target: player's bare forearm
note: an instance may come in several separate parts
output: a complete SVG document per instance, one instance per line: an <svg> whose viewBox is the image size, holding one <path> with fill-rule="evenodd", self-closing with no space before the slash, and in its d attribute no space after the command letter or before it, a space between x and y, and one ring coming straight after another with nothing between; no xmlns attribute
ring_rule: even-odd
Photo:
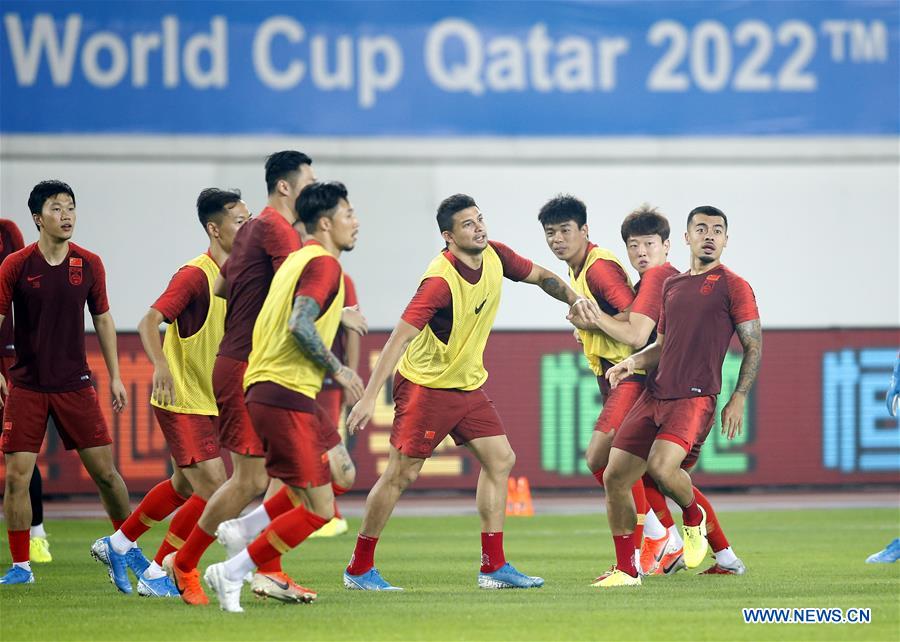
<svg viewBox="0 0 900 642"><path fill-rule="evenodd" d="M614 339L637 349L646 346L655 324L653 320L641 314L636 314L619 313L616 317L612 317L601 311L598 323L601 330ZM618 318L622 315L627 315L624 321Z"/></svg>
<svg viewBox="0 0 900 642"><path fill-rule="evenodd" d="M108 312L99 315L92 316L93 324L97 335L101 350L110 378L115 380L120 378L119 367L117 353L117 346L115 325L110 313Z"/></svg>
<svg viewBox="0 0 900 642"><path fill-rule="evenodd" d="M163 344L160 336L159 325L166 320L158 310L151 308L140 321L138 327L138 331L144 350L151 362L155 366L162 362L165 362L165 357L163 351Z"/></svg>
<svg viewBox="0 0 900 642"><path fill-rule="evenodd" d="M658 365L662 351L663 343L664 339L663 335L659 334L655 342L651 344L642 350L636 353L631 357L634 363L635 369L644 370L649 370L654 368Z"/></svg>
<svg viewBox="0 0 900 642"><path fill-rule="evenodd" d="M360 336L354 332L345 333L345 363L352 371L358 371L360 359Z"/></svg>
<svg viewBox="0 0 900 642"><path fill-rule="evenodd" d="M315 363L330 373L336 373L344 366L324 343L315 326L315 321L321 309L314 299L304 296L299 296L294 299L293 306L288 325L289 329L302 351Z"/></svg>
<svg viewBox="0 0 900 642"><path fill-rule="evenodd" d="M762 336L760 320L756 319L739 324L736 329L744 353L742 360L735 392L747 395L752 387L757 377L761 362L762 348Z"/></svg>
<svg viewBox="0 0 900 642"><path fill-rule="evenodd" d="M405 321L400 320L385 344L373 369L365 393L365 397L373 399L378 395L385 382L393 373L412 340L419 334L420 330Z"/></svg>
<svg viewBox="0 0 900 642"><path fill-rule="evenodd" d="M527 283L538 285L545 293L558 300L572 305L579 298L576 292L570 287L559 277L555 274L542 266L534 264L531 273L523 280Z"/></svg>

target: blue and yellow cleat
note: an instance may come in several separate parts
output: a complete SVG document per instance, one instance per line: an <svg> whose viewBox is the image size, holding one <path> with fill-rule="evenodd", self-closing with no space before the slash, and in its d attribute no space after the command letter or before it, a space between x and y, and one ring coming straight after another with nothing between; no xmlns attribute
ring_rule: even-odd
<svg viewBox="0 0 900 642"><path fill-rule="evenodd" d="M165 574L163 577L152 579L147 578L143 576L139 577L137 585L137 594L144 597L179 597L180 593L174 583Z"/></svg>
<svg viewBox="0 0 900 642"><path fill-rule="evenodd" d="M343 577L343 581L345 588L352 590L379 591L401 591L404 589L392 585L385 580L380 574L377 569L373 567L368 571L360 575L351 575L345 570Z"/></svg>
<svg viewBox="0 0 900 642"><path fill-rule="evenodd" d="M109 536L98 539L91 545L91 555L98 561L107 565L110 580L120 592L127 594L132 593L132 588L128 575L128 569L127 554L120 554L115 552L110 542Z"/></svg>
<svg viewBox="0 0 900 642"><path fill-rule="evenodd" d="M891 542L882 550L869 556L866 560L866 563L893 563L900 559L900 538L896 538Z"/></svg>
<svg viewBox="0 0 900 642"><path fill-rule="evenodd" d="M19 566L13 565L1 579L0 577L0 584L10 585L15 584L31 584L35 582L33 572Z"/></svg>
<svg viewBox="0 0 900 642"><path fill-rule="evenodd" d="M507 562L505 565L490 573L479 573L478 580L478 587L485 589L539 588L543 586L544 582L543 578L526 575L520 572Z"/></svg>

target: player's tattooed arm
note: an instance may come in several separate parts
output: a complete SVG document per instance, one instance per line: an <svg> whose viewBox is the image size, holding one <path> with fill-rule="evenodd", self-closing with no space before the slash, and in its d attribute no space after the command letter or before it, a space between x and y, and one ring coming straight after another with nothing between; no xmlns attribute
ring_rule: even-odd
<svg viewBox="0 0 900 642"><path fill-rule="evenodd" d="M744 394L748 394L757 376L760 367L762 351L762 337L760 319L755 319L737 325L736 329L739 340L743 348L744 353L740 369L739 376L735 391Z"/></svg>
<svg viewBox="0 0 900 642"><path fill-rule="evenodd" d="M558 300L572 305L580 299L576 292L571 288L558 276L540 265L534 264L532 270L524 280L524 282L537 285L545 292L549 295Z"/></svg>
<svg viewBox="0 0 900 642"><path fill-rule="evenodd" d="M325 369L327 373L335 374L344 366L340 361L323 342L315 326L315 321L319 314L320 308L318 304L313 298L305 296L299 296L294 299L292 311L289 320L289 329L303 352L315 363Z"/></svg>

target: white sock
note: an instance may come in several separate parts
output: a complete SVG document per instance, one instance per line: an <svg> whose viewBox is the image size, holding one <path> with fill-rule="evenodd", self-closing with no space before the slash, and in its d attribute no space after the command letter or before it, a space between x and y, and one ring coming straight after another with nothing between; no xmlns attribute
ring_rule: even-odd
<svg viewBox="0 0 900 642"><path fill-rule="evenodd" d="M669 536L671 541L675 542L678 547L683 547L683 541L681 535L678 530L677 526L673 525L673 526L668 528Z"/></svg>
<svg viewBox="0 0 900 642"><path fill-rule="evenodd" d="M121 530L117 530L110 538L111 545L114 551L119 554L124 554L130 550L131 548L135 546L135 542L131 541L123 534Z"/></svg>
<svg viewBox="0 0 900 642"><path fill-rule="evenodd" d="M30 537L37 537L46 538L47 535L44 529L43 523L33 526L31 526L30 531Z"/></svg>
<svg viewBox="0 0 900 642"><path fill-rule="evenodd" d="M722 550L715 552L716 563L721 566L732 567L737 560L737 558L730 546Z"/></svg>
<svg viewBox="0 0 900 642"><path fill-rule="evenodd" d="M165 571L153 560L150 565L144 572L144 578L149 580L158 579L166 575Z"/></svg>
<svg viewBox="0 0 900 642"><path fill-rule="evenodd" d="M248 550L246 548L224 563L224 567L226 579L235 582L242 582L244 577L256 568L256 563L250 558Z"/></svg>
<svg viewBox="0 0 900 642"><path fill-rule="evenodd" d="M240 534L246 539L253 539L271 523L271 519L266 510L264 505L260 504L258 507L246 515L237 520L237 523Z"/></svg>
<svg viewBox="0 0 900 642"><path fill-rule="evenodd" d="M644 526L644 535L645 537L657 540L666 536L666 530L657 517L651 508L646 514Z"/></svg>
<svg viewBox="0 0 900 642"><path fill-rule="evenodd" d="M13 563L13 566L16 566L30 572L31 570L30 561L27 561L23 562Z"/></svg>

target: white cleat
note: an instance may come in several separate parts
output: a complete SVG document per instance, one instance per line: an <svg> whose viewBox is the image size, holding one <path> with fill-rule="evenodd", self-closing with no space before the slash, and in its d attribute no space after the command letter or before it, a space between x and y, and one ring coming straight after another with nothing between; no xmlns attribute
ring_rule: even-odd
<svg viewBox="0 0 900 642"><path fill-rule="evenodd" d="M230 580L225 576L225 563L218 563L210 566L205 572L204 577L206 584L216 593L220 606L221 610L228 612L244 612L240 604L240 595L243 582L239 581L235 582Z"/></svg>
<svg viewBox="0 0 900 642"><path fill-rule="evenodd" d="M215 534L218 542L225 548L227 559L230 559L242 551L252 540L245 538L241 533L237 519L232 519L221 523L216 530Z"/></svg>

